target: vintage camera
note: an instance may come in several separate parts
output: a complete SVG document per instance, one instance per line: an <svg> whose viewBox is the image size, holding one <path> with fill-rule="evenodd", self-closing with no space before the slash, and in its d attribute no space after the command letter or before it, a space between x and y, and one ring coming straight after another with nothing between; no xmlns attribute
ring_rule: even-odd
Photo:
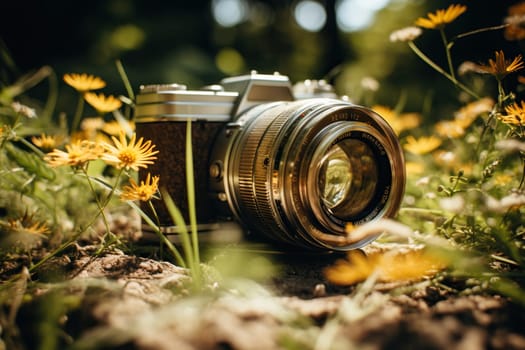
<svg viewBox="0 0 525 350"><path fill-rule="evenodd" d="M225 78L220 83L197 90L188 90L180 84L142 86L137 98L135 113L137 135L153 141L159 151L158 160L147 171L160 176L160 186L165 188L188 220L185 166L186 127L188 119L192 121L192 137L197 216L200 235L210 231L220 235L220 225L229 222L239 223L245 237L256 237L303 249L346 250L362 247L377 237L354 242L346 237L345 228L349 223L357 225L382 217L390 217L397 214L405 188L405 167L402 149L394 132L384 119L371 109L353 104L336 96L330 86L322 81L306 81L293 87L286 75L252 73L247 75ZM176 237L178 230L162 202L158 201L155 206L165 233Z"/></svg>

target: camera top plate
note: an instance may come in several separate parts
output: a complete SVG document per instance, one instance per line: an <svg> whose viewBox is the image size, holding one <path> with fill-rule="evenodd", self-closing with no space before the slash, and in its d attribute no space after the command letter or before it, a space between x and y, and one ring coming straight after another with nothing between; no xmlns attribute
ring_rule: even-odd
<svg viewBox="0 0 525 350"><path fill-rule="evenodd" d="M181 121L189 119L194 120L203 120L213 122L228 122L231 118L231 112L237 99L239 94L237 92L217 90L218 89L186 90L185 85L175 84L167 85L151 85L141 86L141 92L137 97L137 103L135 111L135 117L137 122L169 121Z"/></svg>

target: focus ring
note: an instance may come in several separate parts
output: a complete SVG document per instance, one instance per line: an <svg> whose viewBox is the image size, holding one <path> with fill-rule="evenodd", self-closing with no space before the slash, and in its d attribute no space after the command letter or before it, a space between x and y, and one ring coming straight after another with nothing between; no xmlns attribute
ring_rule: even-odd
<svg viewBox="0 0 525 350"><path fill-rule="evenodd" d="M267 223L270 226L275 225L275 215L272 210L271 199L271 189L267 187L271 185L271 177L267 168L271 166L272 156L272 150L275 150L275 142L283 126L288 119L287 113L281 113L276 117L272 112L268 118L264 112L257 117L249 131L246 135L239 161L239 195L243 206L251 216L256 215L257 219Z"/></svg>
<svg viewBox="0 0 525 350"><path fill-rule="evenodd" d="M258 213L258 209L254 199L256 195L253 188L254 184L253 173L253 162L256 157L258 148L258 143L251 140L251 139L260 140L266 129L266 125L257 125L251 129L249 133L246 133L247 138L239 149L240 155L238 165L238 186L239 196L242 203L241 207L251 213Z"/></svg>

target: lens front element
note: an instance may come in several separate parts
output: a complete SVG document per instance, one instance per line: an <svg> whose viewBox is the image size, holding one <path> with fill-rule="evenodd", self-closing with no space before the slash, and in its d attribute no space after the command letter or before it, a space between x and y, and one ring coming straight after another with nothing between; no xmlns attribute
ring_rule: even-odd
<svg viewBox="0 0 525 350"><path fill-rule="evenodd" d="M376 188L378 177L378 168L372 150L366 144L359 140L353 139L345 139L330 148L321 161L318 184L320 196L326 211L342 220L348 220L355 217L367 207L372 199Z"/></svg>

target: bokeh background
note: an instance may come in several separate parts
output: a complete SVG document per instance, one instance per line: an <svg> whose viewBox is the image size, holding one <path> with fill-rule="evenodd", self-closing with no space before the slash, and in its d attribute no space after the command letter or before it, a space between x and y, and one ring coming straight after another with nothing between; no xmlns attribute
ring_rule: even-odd
<svg viewBox="0 0 525 350"><path fill-rule="evenodd" d="M3 0L0 5L0 44L11 54L13 65L3 56L0 79L4 86L19 76L45 65L52 67L58 78L69 72L84 72L101 76L109 83L104 92L117 94L125 92L114 61L120 59L135 90L142 84L179 82L194 88L217 82L223 77L246 73L254 69L262 73L280 72L289 76L294 81L325 78L334 84L338 93L350 96L354 102L364 104L376 103L393 106L403 101L403 110L420 112L430 100L436 115L449 103L457 102L458 94L451 84L419 60L404 43L391 43L389 39L390 32L413 24L415 19L439 8L446 8L453 1L387 0L194 0L189 1L129 0L47 1ZM522 52L519 42L505 40L501 30L477 35L458 41L453 48L454 61L457 65L463 61L486 62L496 50L504 49L509 58ZM450 36L481 27L501 24L510 5L517 1L482 1L465 0L458 2L468 6L468 10L445 29ZM427 30L416 43L437 62L445 67L444 51L437 31ZM66 97L60 101L58 108L67 109L69 92L73 104L75 100L73 89L61 87ZM378 90L374 92L374 87L362 83L379 82ZM35 94L46 87L35 87Z"/></svg>

